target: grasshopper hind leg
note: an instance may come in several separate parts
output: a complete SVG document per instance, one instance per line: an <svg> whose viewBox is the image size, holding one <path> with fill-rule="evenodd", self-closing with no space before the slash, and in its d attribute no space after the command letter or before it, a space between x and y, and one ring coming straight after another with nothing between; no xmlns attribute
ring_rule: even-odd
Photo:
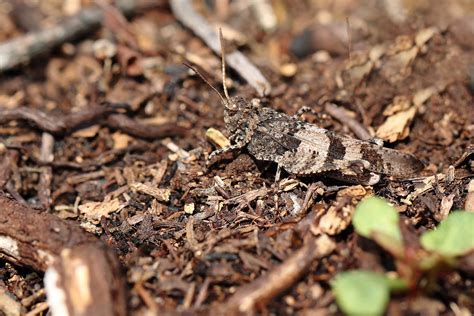
<svg viewBox="0 0 474 316"><path fill-rule="evenodd" d="M334 171L326 172L323 174L330 178L344 182L354 184L371 185L375 185L380 181L381 177L380 175L370 171L366 170L360 174L356 174L350 173L350 174L339 171Z"/></svg>

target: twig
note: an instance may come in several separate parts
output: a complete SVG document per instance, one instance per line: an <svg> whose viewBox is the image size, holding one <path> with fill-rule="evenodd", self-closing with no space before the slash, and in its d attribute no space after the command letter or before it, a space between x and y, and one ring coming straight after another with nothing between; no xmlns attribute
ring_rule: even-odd
<svg viewBox="0 0 474 316"><path fill-rule="evenodd" d="M53 315L126 315L126 298L124 278L120 270L119 262L113 253L103 242L83 231L78 225L62 220L55 216L45 212L39 212L25 205L11 199L4 194L0 192L0 234L1 238L0 251L6 259L18 265L31 267L36 270L43 271L47 270L45 277L45 286L48 302Z"/></svg>
<svg viewBox="0 0 474 316"><path fill-rule="evenodd" d="M78 129L86 127L97 123L101 123L115 129L117 129L133 136L146 139L154 139L172 136L183 136L187 130L173 123L168 123L160 125L148 125L142 124L131 119L124 115L116 114L112 114L126 107L125 105L115 104L106 106L94 106L78 112L60 116L49 114L34 108L20 107L12 109L0 110L0 123L5 123L12 120L25 120L33 123L41 130L56 135L62 135L71 133ZM105 116L109 119L104 120Z"/></svg>
<svg viewBox="0 0 474 316"><path fill-rule="evenodd" d="M67 41L73 40L82 35L86 34L101 24L103 17L102 11L96 7L83 10L76 15L65 19L64 22L50 28L29 33L23 36L8 41L0 45L0 72L6 71L19 65L31 61L34 57L47 52L53 48ZM150 5L143 1L134 1L120 0L116 2L121 11L127 15Z"/></svg>
<svg viewBox="0 0 474 316"><path fill-rule="evenodd" d="M454 167L458 167L462 165L464 162L468 161L468 158L472 155L474 154L474 145L471 144L467 146L467 147L460 158L456 160L453 164Z"/></svg>
<svg viewBox="0 0 474 316"><path fill-rule="evenodd" d="M38 192L38 197L41 204L45 209L49 209L51 202L51 186L53 178L52 167L50 166L42 166L41 169ZM49 163L54 160L54 145L55 141L53 136L45 131L42 135L41 151L40 156L40 160L44 162Z"/></svg>
<svg viewBox="0 0 474 316"><path fill-rule="evenodd" d="M159 125L148 125L142 124L124 115L120 114L113 114L108 117L106 124L112 128L117 129L127 134L137 137L145 139L154 139L172 136L182 136L186 134L186 129L174 123L166 123Z"/></svg>
<svg viewBox="0 0 474 316"><path fill-rule="evenodd" d="M333 241L324 235L317 238L310 234L302 248L301 248L291 255L279 266L275 268L270 272L247 285L240 287L237 291L222 307L226 314L250 314L257 308L261 308L273 298L292 286L308 269L315 259L326 256L333 251L335 246Z"/></svg>
<svg viewBox="0 0 474 316"><path fill-rule="evenodd" d="M44 112L35 108L23 107L19 107L11 109L0 110L0 123L5 123L14 120L24 120L32 122L42 131L57 135L73 132L77 129L93 124L101 118L117 111L125 106L94 106L78 112L59 116Z"/></svg>
<svg viewBox="0 0 474 316"><path fill-rule="evenodd" d="M182 24L189 28L205 42L215 53L219 55L221 50L218 34L204 18L194 10L192 2L188 0L171 0L170 4L174 15ZM269 94L271 90L271 85L258 69L239 51L235 51L229 54L226 54L226 62L247 81L250 85L256 89L258 94L262 96Z"/></svg>
<svg viewBox="0 0 474 316"><path fill-rule="evenodd" d="M359 139L366 140L371 139L372 137L367 129L356 120L349 116L347 114L343 109L331 103L326 103L325 107L325 111L330 115L348 127Z"/></svg>

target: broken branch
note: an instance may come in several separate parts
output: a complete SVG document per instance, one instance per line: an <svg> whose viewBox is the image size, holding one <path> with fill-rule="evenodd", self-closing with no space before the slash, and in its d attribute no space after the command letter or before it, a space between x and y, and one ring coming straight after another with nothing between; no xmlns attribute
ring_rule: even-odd
<svg viewBox="0 0 474 316"><path fill-rule="evenodd" d="M250 314L257 308L261 308L273 298L292 286L309 268L315 259L325 257L334 250L335 244L328 236L324 235L317 238L311 234L306 240L302 248L301 248L288 257L282 264L258 279L250 283L239 288L235 294L224 305L224 310L231 314Z"/></svg>
<svg viewBox="0 0 474 316"><path fill-rule="evenodd" d="M106 106L94 106L78 112L60 116L49 114L34 108L20 107L12 109L0 110L0 123L5 123L14 120L25 120L33 123L41 130L56 135L62 135L71 133L78 129L83 128L97 123L101 123L110 127L139 138L150 139L154 139L177 135L182 136L187 130L173 123L167 123L160 125L146 125L135 121L122 114L113 114L126 107L126 105L118 104L114 104ZM109 118L104 121L100 121L107 117Z"/></svg>
<svg viewBox="0 0 474 316"><path fill-rule="evenodd" d="M17 265L30 267L36 270L43 271L47 270L45 278L45 283L48 299L53 315L126 315L126 299L123 275L120 270L120 264L114 253L98 239L82 230L79 226L61 219L46 212L40 212L14 200L0 191L0 251L6 259Z"/></svg>

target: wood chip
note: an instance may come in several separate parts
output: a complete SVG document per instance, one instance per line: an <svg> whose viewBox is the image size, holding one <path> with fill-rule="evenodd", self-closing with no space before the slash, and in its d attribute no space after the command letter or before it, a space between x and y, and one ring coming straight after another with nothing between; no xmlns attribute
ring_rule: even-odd
<svg viewBox="0 0 474 316"><path fill-rule="evenodd" d="M206 136L212 143L220 148L224 148L225 147L230 146L230 141L218 130L213 128L209 128L206 132Z"/></svg>
<svg viewBox="0 0 474 316"><path fill-rule="evenodd" d="M292 63L286 63L288 64L284 64L279 67L279 71L281 75L288 78L292 77L296 74L298 69L296 64Z"/></svg>
<svg viewBox="0 0 474 316"><path fill-rule="evenodd" d="M440 222L446 219L448 216L453 205L454 201L455 194L450 194L448 195L443 197L441 203L439 210L439 211L440 212L435 214L435 218Z"/></svg>
<svg viewBox="0 0 474 316"><path fill-rule="evenodd" d="M278 186L279 186L279 189L286 192L291 191L298 186L300 182L298 180L289 178L288 178L281 180Z"/></svg>
<svg viewBox="0 0 474 316"><path fill-rule="evenodd" d="M120 132L116 132L112 134L113 144L113 148L116 149L120 149L127 148L130 142L133 138L126 134Z"/></svg>
<svg viewBox="0 0 474 316"><path fill-rule="evenodd" d="M0 286L0 311L2 315L11 316L17 316L22 315L22 307L21 305L15 298L4 286Z"/></svg>
<svg viewBox="0 0 474 316"><path fill-rule="evenodd" d="M356 206L364 197L370 194L362 185L356 185L358 186L353 186L340 190L337 194L336 201L322 217L319 222L318 227L321 231L329 235L334 235L338 234L347 228L351 222Z"/></svg>
<svg viewBox="0 0 474 316"><path fill-rule="evenodd" d="M161 202L165 202L169 201L171 190L169 189L164 189L155 187L147 184L141 183L135 182L137 183L132 183L130 186L131 189L137 192L143 193L154 197L159 201Z"/></svg>
<svg viewBox="0 0 474 316"><path fill-rule="evenodd" d="M44 315L43 314L43 312L47 310L48 308L49 307L47 302L43 302L39 303L29 312L23 315L28 316Z"/></svg>
<svg viewBox="0 0 474 316"><path fill-rule="evenodd" d="M121 209L121 205L120 200L116 198L106 202L88 202L78 206L79 210L84 216L92 221L99 221L102 216L108 217L110 213L116 212Z"/></svg>
<svg viewBox="0 0 474 316"><path fill-rule="evenodd" d="M100 129L100 125L96 124L76 131L73 133L72 134L73 137L80 138L90 138L95 137Z"/></svg>
<svg viewBox="0 0 474 316"><path fill-rule="evenodd" d="M474 180L470 180L470 181L467 188L467 194L464 206L465 211L474 212Z"/></svg>
<svg viewBox="0 0 474 316"><path fill-rule="evenodd" d="M437 181L441 181L445 179L445 174L440 173L435 175L421 178L414 182L415 186L415 191L409 194L405 199L401 199L401 203L402 202L408 205L412 205L412 201L420 195L433 189L433 187Z"/></svg>

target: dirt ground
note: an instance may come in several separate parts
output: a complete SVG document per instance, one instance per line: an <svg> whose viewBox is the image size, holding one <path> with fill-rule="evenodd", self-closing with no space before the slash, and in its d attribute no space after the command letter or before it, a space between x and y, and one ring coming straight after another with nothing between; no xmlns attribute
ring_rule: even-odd
<svg viewBox="0 0 474 316"><path fill-rule="evenodd" d="M467 208L468 186L473 177L474 113L474 4L468 0L438 1L341 1L270 1L267 8L244 1L194 1L194 8L215 29L221 25L225 41L226 56L238 50L261 72L271 88L262 99L263 104L291 115L306 105L314 111L303 115L302 120L357 138L357 128L385 140L385 146L412 153L424 163L425 169L406 179L384 178L374 186L349 185L320 175L302 178L283 172L279 181L275 182L276 165L255 160L245 149L207 166L207 156L225 140L208 131L211 127L226 135L222 105L217 94L182 63L193 64L221 91L221 60L191 28L178 20L168 2L160 1L135 10L126 20L118 10L102 2L100 7L104 15L101 26L89 26L77 39L69 40L2 72L0 82L0 191L16 205L28 205L31 211L86 230L88 238L96 237L111 250L122 266L113 277L125 279L125 299L129 315L236 313L242 305L251 304L251 311L267 315L340 315L329 282L340 271L363 268L384 273L395 270L392 258L370 241L356 235L350 223L355 206L364 197L374 193L394 203L402 217L408 239L434 227L452 210ZM469 315L474 313L474 271L471 258L470 269L459 269L442 276L435 289L391 296L387 315ZM4 42L56 24L92 5L91 1L0 1L0 42ZM0 288L25 314L48 314L43 278L48 265L43 259L18 258L2 249ZM249 98L259 97L259 89L249 84L239 70L227 65L227 84L230 94ZM4 220L26 235L44 232L44 248L50 251L48 225L43 221L29 223L29 218ZM329 250L323 254L307 245L317 237L324 236ZM292 278L286 273L292 259L301 257L301 268ZM50 253L59 255L71 240L57 240L58 248ZM21 241L35 251L35 238ZM101 271L89 277L101 279Z"/></svg>

